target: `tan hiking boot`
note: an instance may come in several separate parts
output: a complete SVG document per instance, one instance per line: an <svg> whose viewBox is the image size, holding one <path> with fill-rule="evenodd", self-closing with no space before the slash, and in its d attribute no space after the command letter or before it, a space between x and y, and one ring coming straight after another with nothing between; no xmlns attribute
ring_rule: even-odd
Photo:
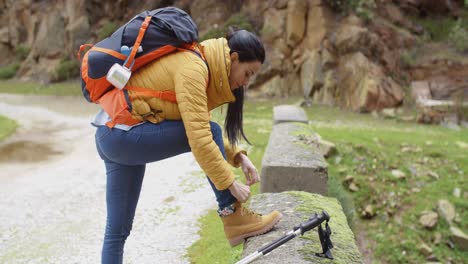
<svg viewBox="0 0 468 264"><path fill-rule="evenodd" d="M227 216L220 217L223 221L225 234L231 246L233 247L243 242L245 238L258 235L263 234L271 230L275 224L279 222L282 217L281 213L277 211L274 211L267 215L258 214L247 208L242 206L242 204L238 202L234 203L235 212Z"/></svg>

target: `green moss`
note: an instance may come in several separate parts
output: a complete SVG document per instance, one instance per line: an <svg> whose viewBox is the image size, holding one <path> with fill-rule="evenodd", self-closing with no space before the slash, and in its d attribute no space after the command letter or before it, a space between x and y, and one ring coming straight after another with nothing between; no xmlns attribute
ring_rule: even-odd
<svg viewBox="0 0 468 264"><path fill-rule="evenodd" d="M297 128L298 126L298 129L293 132L292 135L296 136L301 135L311 136L315 134L315 133L312 128L308 125L304 123L300 123L298 122L294 123Z"/></svg>
<svg viewBox="0 0 468 264"><path fill-rule="evenodd" d="M354 234L349 227L347 221L340 204L336 199L322 196L321 195L304 192L288 192L287 193L297 197L301 204L294 210L304 212L306 216L310 216L313 213L321 213L324 209L330 216L329 224L332 231L331 239L335 248L332 252L334 259L332 263L362 263L360 254L355 242ZM317 233L313 230L304 234L303 238L312 241L305 247L299 250L304 254L305 258L318 263L330 263L331 261L323 259L320 259L314 256L315 252L321 252L321 247L319 238ZM307 217L303 219L305 220L309 219Z"/></svg>
<svg viewBox="0 0 468 264"><path fill-rule="evenodd" d="M316 134L311 128L311 127L303 123L296 122L294 124L297 128L288 135L295 137L295 141L292 143L303 148L309 150L311 149L311 143L316 141L317 139Z"/></svg>
<svg viewBox="0 0 468 264"><path fill-rule="evenodd" d="M18 125L16 121L0 115L0 142L15 132Z"/></svg>

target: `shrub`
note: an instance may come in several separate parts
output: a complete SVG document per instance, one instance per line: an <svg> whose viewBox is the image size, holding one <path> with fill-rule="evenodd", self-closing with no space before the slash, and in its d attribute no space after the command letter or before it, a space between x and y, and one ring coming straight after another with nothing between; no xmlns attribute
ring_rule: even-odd
<svg viewBox="0 0 468 264"><path fill-rule="evenodd" d="M468 50L468 30L467 30L463 27L463 23L461 19L459 19L455 25L452 28L450 32L449 37L450 42L454 45L457 50L461 52Z"/></svg>
<svg viewBox="0 0 468 264"><path fill-rule="evenodd" d="M4 80L5 79L9 79L15 76L16 74L16 73L20 67L20 64L18 63L13 63L3 67L0 67L0 79Z"/></svg>
<svg viewBox="0 0 468 264"><path fill-rule="evenodd" d="M375 0L324 0L324 3L334 11L337 12L349 13L350 11L356 12L357 15L367 21L371 20L373 17L373 12L372 10L376 8Z"/></svg>
<svg viewBox="0 0 468 264"><path fill-rule="evenodd" d="M405 50L400 53L400 60L404 68L405 67L410 67L415 65L415 58L414 54L411 53L413 52L406 50Z"/></svg>
<svg viewBox="0 0 468 264"><path fill-rule="evenodd" d="M261 36L263 37L267 37L267 39L270 35L271 36L275 34L275 28L273 26L265 24L263 28L261 30Z"/></svg>
<svg viewBox="0 0 468 264"><path fill-rule="evenodd" d="M76 77L78 77L80 73L80 66L79 62L75 59L71 60L68 58L62 58L62 59L55 69L54 72L52 72L50 77L51 81L56 82L62 81Z"/></svg>
<svg viewBox="0 0 468 264"><path fill-rule="evenodd" d="M101 40L108 37L118 29L117 25L114 22L108 21L99 29L98 34L98 38Z"/></svg>
<svg viewBox="0 0 468 264"><path fill-rule="evenodd" d="M238 14L233 14L227 21L225 24L225 26L226 28L230 26L237 26L241 28L249 31L253 31L253 27L252 24L247 16L241 13L236 13Z"/></svg>
<svg viewBox="0 0 468 264"><path fill-rule="evenodd" d="M455 21L450 17L441 17L436 16L429 18L414 18L415 23L423 26L425 30L429 35L428 40L430 40L438 42L442 42L447 40L449 36L451 30L455 24Z"/></svg>
<svg viewBox="0 0 468 264"><path fill-rule="evenodd" d="M329 7L334 11L340 12L343 11L344 5L344 1L340 0L324 0L324 4L325 4Z"/></svg>
<svg viewBox="0 0 468 264"><path fill-rule="evenodd" d="M29 54L30 50L30 48L24 45L19 45L16 49L16 60L20 62L25 60Z"/></svg>
<svg viewBox="0 0 468 264"><path fill-rule="evenodd" d="M217 27L209 30L205 35L200 38L200 42L201 41L209 39L214 38L224 37L226 33L226 28L224 27Z"/></svg>
<svg viewBox="0 0 468 264"><path fill-rule="evenodd" d="M216 38L225 37L227 30L228 26L236 26L242 29L248 30L249 31L253 31L253 27L252 24L249 19L245 14L240 13L236 13L231 16L222 26L215 28L210 29L205 35L201 37L201 41L212 38Z"/></svg>
<svg viewBox="0 0 468 264"><path fill-rule="evenodd" d="M353 10L355 11L357 15L366 21L370 21L374 16L373 9L377 8L376 7L374 0L359 0L358 2L352 1L349 2L351 3L355 2L355 6L353 6Z"/></svg>

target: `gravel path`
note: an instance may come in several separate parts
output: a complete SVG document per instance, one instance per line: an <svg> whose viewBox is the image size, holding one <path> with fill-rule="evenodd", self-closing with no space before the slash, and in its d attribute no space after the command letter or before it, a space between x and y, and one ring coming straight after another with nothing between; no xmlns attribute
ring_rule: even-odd
<svg viewBox="0 0 468 264"><path fill-rule="evenodd" d="M0 263L99 263L105 219L105 173L103 164L96 152L94 144L94 128L88 124L92 116L88 113L72 114L74 106L78 111L88 105L81 102L81 98L73 99L68 103L58 107L67 110L65 116L53 111L53 103L60 99L53 97L33 97L0 95L0 113L18 121L20 126L16 134L0 144ZM148 165L134 223L132 235L127 239L124 263L189 263L184 257L187 247L198 239L197 219L216 205L214 196L207 181L190 153ZM33 106L27 107L20 105L24 101L30 101Z"/></svg>

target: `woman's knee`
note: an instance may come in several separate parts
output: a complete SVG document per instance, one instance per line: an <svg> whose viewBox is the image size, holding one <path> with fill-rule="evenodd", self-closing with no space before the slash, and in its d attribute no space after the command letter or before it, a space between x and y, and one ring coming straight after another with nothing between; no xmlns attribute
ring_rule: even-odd
<svg viewBox="0 0 468 264"><path fill-rule="evenodd" d="M115 241L119 241L123 243L127 238L129 236L132 229L132 225L130 224L125 224L108 222L106 226L105 233L105 239L109 239Z"/></svg>

